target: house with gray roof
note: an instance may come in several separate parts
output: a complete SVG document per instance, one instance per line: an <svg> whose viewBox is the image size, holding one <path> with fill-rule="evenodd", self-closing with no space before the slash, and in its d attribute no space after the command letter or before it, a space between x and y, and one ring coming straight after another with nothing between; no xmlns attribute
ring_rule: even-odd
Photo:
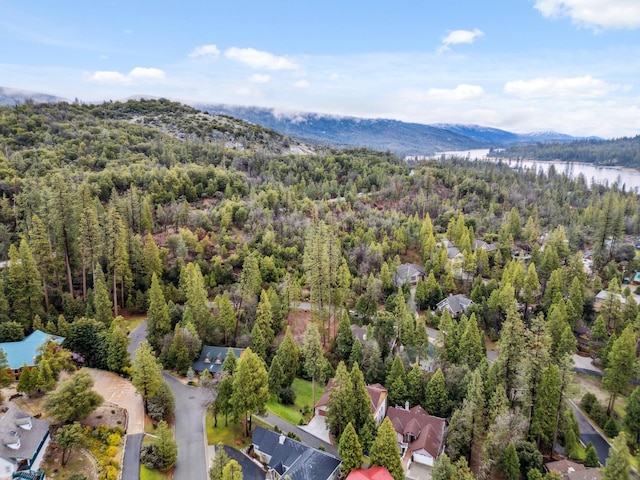
<svg viewBox="0 0 640 480"><path fill-rule="evenodd" d="M9 366L13 373L15 378L19 378L20 371L24 365L31 367L37 365L35 360L38 353L38 348L50 341L52 341L59 345L63 342L65 338L60 336L48 334L39 330L35 331L20 341L12 342L6 342L0 343L0 348L5 352Z"/></svg>
<svg viewBox="0 0 640 480"><path fill-rule="evenodd" d="M341 461L334 456L303 444L282 434L257 426L252 435L252 446L253 452L258 459L268 467L267 480L278 480L285 477L292 480L335 480L339 477Z"/></svg>
<svg viewBox="0 0 640 480"><path fill-rule="evenodd" d="M401 265L397 268L396 273L394 280L396 287L399 287L406 283L413 285L417 284L420 279L424 280L427 275L423 268L415 264L407 263Z"/></svg>
<svg viewBox="0 0 640 480"><path fill-rule="evenodd" d="M244 349L227 347L212 346L204 345L201 351L201 354L198 360L192 364L193 370L199 374L206 370L207 370L213 375L222 373L222 366L226 357L227 357L229 350L233 351L235 357L239 359Z"/></svg>
<svg viewBox="0 0 640 480"><path fill-rule="evenodd" d="M24 471L29 474L36 474L50 440L49 430L50 422L45 420L38 419L27 414L12 404L0 419L0 478L10 478L14 473Z"/></svg>
<svg viewBox="0 0 640 480"><path fill-rule="evenodd" d="M437 304L437 308L441 313L446 309L448 310L452 317L456 317L466 312L470 305L473 303L471 299L461 294L451 295L443 300Z"/></svg>

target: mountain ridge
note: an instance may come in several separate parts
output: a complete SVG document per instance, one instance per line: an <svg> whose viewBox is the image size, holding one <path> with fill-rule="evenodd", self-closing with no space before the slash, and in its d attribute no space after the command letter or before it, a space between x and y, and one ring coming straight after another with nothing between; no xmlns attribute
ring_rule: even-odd
<svg viewBox="0 0 640 480"><path fill-rule="evenodd" d="M229 116L276 131L306 143L325 146L353 148L362 147L391 152L400 156L429 156L440 152L489 148L504 148L509 146L542 143L564 143L586 139L555 132L536 132L520 134L496 128L472 124L426 124L389 119L376 119L307 112L289 111L273 108L240 106L221 103L208 103L180 100L180 102L211 114ZM30 101L38 103L53 103L67 100L61 97L42 93L4 87L0 87L0 105L13 105ZM154 96L138 94L123 100L147 98L158 99Z"/></svg>

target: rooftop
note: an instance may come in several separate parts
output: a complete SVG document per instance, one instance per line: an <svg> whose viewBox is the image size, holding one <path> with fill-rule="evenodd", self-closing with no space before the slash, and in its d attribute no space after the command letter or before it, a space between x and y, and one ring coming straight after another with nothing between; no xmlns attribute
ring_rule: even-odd
<svg viewBox="0 0 640 480"><path fill-rule="evenodd" d="M50 340L60 344L64 341L64 337L48 334L39 330L36 330L21 341L0 343L0 348L5 352L10 368L16 370L20 368L25 364L29 366L34 366L38 348Z"/></svg>

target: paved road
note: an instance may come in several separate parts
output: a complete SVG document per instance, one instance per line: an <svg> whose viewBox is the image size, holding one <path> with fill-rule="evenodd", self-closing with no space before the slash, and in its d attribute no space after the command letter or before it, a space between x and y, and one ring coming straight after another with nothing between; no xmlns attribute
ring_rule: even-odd
<svg viewBox="0 0 640 480"><path fill-rule="evenodd" d="M136 434L128 434L126 438L125 449L125 453L123 461L122 475L122 479L127 480L134 480L140 478L140 452L142 441L144 437L144 433L138 433Z"/></svg>
<svg viewBox="0 0 640 480"><path fill-rule="evenodd" d="M580 431L580 440L586 445L590 442L592 442L597 452L600 463L604 465L608 457L610 445L607 441L596 429L582 412L575 404L574 402L570 401L570 403L574 411L575 417L578 422Z"/></svg>
<svg viewBox="0 0 640 480"><path fill-rule="evenodd" d="M211 394L208 390L186 385L181 381L164 372L163 377L169 385L175 397L176 408L175 413L175 438L178 445L178 457L174 473L174 480L183 480L204 479L208 478L207 472L206 449L206 438L204 430L204 415L211 398Z"/></svg>
<svg viewBox="0 0 640 480"><path fill-rule="evenodd" d="M257 417L273 427L277 426L285 433L292 432L298 436L304 444L316 448L323 446L326 452L331 454L339 458L336 447L322 440L277 416L268 412L264 417Z"/></svg>

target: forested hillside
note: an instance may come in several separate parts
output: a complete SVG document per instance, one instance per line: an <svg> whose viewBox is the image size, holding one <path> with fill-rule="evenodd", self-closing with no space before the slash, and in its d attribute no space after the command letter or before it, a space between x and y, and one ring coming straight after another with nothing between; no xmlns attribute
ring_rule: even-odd
<svg viewBox="0 0 640 480"><path fill-rule="evenodd" d="M582 162L608 166L620 166L636 168L640 168L640 135L632 138L623 138L612 140L582 140L559 144L555 143L540 143L523 146L514 146L494 153L495 157L517 159L515 158L540 160L544 161L557 160L571 162Z"/></svg>
<svg viewBox="0 0 640 480"><path fill-rule="evenodd" d="M542 458L559 442L573 459L586 455L577 441L577 424L565 401L572 391L571 354L577 350L573 332L585 324L593 327L593 350L606 368L604 387L610 395L610 408L600 417L622 426L612 409L617 397L629 394L639 310L630 289L620 288L624 278L640 267L632 240L640 234L640 202L637 195L552 173L517 172L504 165L458 160L424 162L411 168L391 154L372 151L313 148L272 131L224 116L213 116L166 100L86 105L64 103L0 107L0 258L9 260L0 277L0 341L16 340L36 328L66 336L66 345L91 366L127 373L126 338L114 318L134 311L148 314L148 341L164 367L185 374L203 344L252 348L251 367L240 361L242 375L224 377L213 410L235 422L264 407L264 403L240 403L242 380L258 371L274 398L287 401L295 375L324 382L335 373L345 380L348 365L354 384L383 382L394 404L421 405L430 413L449 419L446 454L436 467L454 472L448 478L468 478L469 466L477 478L487 478L515 467L523 476L542 467ZM357 416L353 404L341 418L330 418L337 438L350 422L366 448L373 442L370 413ZM415 284L414 305L408 283L399 288L393 276L405 261L424 267L425 276ZM440 326L439 349L428 374L413 363L428 356L426 325ZM466 294L474 303L457 319L435 307L451 294ZM290 319L290 307L301 301L311 302L311 320L306 327ZM362 342L350 332L351 319L368 326L370 334ZM486 340L497 341L498 358L489 365L484 352ZM609 291L606 303L596 308L594 296L603 288ZM623 424L637 438L640 426ZM584 255L590 255L590 270L585 270Z"/></svg>

